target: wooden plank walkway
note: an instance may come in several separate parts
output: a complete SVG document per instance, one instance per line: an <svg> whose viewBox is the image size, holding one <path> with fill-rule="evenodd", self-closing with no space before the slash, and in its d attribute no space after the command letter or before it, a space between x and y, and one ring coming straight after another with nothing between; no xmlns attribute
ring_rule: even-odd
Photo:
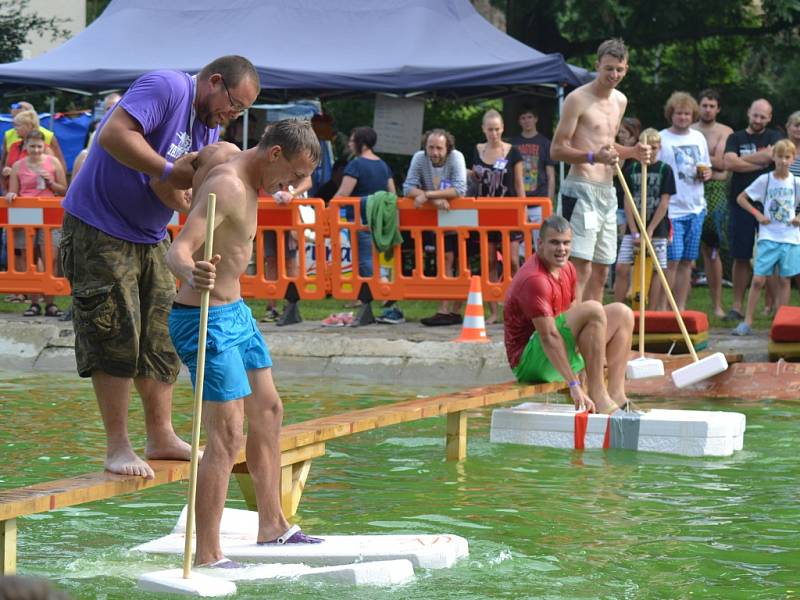
<svg viewBox="0 0 800 600"><path fill-rule="evenodd" d="M551 383L527 385L509 382L425 398L398 402L310 420L285 426L281 432L281 497L284 514L288 517L296 513L310 469L312 459L324 456L327 441L366 431L437 416L446 416L446 438L445 451L447 460L464 460L467 449L467 411L474 410L565 389L565 383ZM17 518L139 491L166 484L187 479L189 475L189 463L182 461L149 461L156 477L152 480L100 471L16 489L0 491L0 575L14 574L16 568L16 554ZM242 449L233 470L249 508L256 510L255 496ZM687 356L669 357L662 356L667 371L687 363ZM741 355L728 355L729 364L740 361Z"/></svg>

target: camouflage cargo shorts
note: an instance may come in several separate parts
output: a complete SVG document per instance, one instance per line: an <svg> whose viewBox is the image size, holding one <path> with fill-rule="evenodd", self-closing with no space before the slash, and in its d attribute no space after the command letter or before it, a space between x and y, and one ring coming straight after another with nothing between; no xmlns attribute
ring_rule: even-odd
<svg viewBox="0 0 800 600"><path fill-rule="evenodd" d="M180 366L180 361L171 342L168 326L168 317L176 289L175 279L166 266L165 257L170 242L167 238L158 244L138 244L112 237L65 212L60 250L64 272L72 287L73 323L75 334L75 350L78 372L81 377L89 377L95 369L117 377L146 377L169 383L175 382Z"/></svg>

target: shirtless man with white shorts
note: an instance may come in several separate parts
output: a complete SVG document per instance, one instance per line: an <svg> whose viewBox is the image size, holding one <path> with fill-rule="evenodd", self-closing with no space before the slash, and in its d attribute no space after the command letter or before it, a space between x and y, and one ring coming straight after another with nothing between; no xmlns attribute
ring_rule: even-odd
<svg viewBox="0 0 800 600"><path fill-rule="evenodd" d="M577 301L596 300L602 302L609 266L616 262L616 222L617 198L613 183L616 165L620 158L647 161L651 155L649 147L641 143L631 147L621 146L614 141L627 105L626 96L616 89L628 70L628 51L621 39L611 39L603 42L598 49L596 66L597 76L593 81L578 88L567 96L551 147L551 159L571 163L570 171L561 186L559 213L570 222L574 235L572 243L572 260L577 272Z"/></svg>

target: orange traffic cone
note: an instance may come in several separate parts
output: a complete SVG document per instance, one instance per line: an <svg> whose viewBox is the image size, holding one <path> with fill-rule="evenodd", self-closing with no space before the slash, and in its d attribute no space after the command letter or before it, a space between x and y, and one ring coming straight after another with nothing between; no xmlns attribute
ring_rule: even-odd
<svg viewBox="0 0 800 600"><path fill-rule="evenodd" d="M459 342L478 343L486 343L490 341L486 334L480 277L472 275L461 335L453 341Z"/></svg>

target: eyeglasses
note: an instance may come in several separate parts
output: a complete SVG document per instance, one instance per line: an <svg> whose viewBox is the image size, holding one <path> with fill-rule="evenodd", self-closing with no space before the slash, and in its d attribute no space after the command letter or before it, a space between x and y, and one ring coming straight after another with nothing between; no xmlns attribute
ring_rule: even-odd
<svg viewBox="0 0 800 600"><path fill-rule="evenodd" d="M223 85L225 90L232 110L237 113L242 113L249 107L238 101L235 102L231 95L230 91L223 77L220 74L220 79Z"/></svg>

